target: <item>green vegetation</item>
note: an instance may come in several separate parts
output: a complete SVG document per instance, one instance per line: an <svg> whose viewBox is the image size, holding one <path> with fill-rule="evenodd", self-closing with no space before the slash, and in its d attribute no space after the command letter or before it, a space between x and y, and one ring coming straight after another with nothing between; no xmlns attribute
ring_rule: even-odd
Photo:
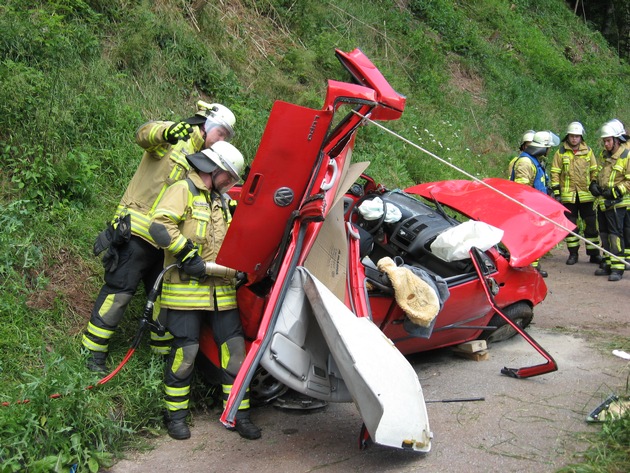
<svg viewBox="0 0 630 473"><path fill-rule="evenodd" d="M630 416L626 414L618 420L608 421L603 425L601 433L595 438L591 439L591 446L587 452L583 463L570 465L562 469L557 473L619 473L630 471L630 456L629 452L630 438Z"/></svg>
<svg viewBox="0 0 630 473"><path fill-rule="evenodd" d="M0 471L67 471L70 465L93 472L144 435L153 435L160 427L160 363L143 347L113 382L92 390L83 389L97 380L85 371L79 345L103 272L91 253L93 239L109 218L136 167L141 152L132 139L135 129L146 120L190 117L198 99L225 103L238 115L236 144L250 161L255 154L271 105L278 99L315 108L321 107L326 79L349 80L334 56L334 48L349 51L359 46L408 101L403 118L387 127L478 177L502 176L524 130L549 128L562 136L567 123L579 119L587 128L587 141L597 148L596 129L612 116L627 121L625 106L630 83L630 68L616 56L599 33L589 29L561 0L444 0L299 2L284 0L236 0L231 2L120 0L6 0L0 7L0 157L3 167L0 184L0 401L11 404L0 409ZM360 130L355 157L372 161L369 172L389 187L405 187L411 183L463 177L457 172L372 126ZM121 360L135 331L143 300L138 300L111 347L114 360ZM29 398L28 405L14 403Z"/></svg>

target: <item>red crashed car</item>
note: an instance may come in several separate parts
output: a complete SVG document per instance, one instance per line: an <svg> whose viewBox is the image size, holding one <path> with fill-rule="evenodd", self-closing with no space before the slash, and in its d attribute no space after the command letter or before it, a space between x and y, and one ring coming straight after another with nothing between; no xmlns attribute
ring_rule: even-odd
<svg viewBox="0 0 630 473"><path fill-rule="evenodd" d="M352 163L353 146L360 127L371 121L397 120L403 113L406 99L394 91L374 65L358 49L348 53L337 51L337 56L350 73L354 83L330 81L322 109L311 109L279 101L274 104L262 140L243 186L234 191L239 204L216 263L247 273L247 282L236 290L249 351L220 420L232 426L238 404L248 387L259 400L271 399L286 386L312 398L335 402L355 402L364 420L364 434L382 445L428 452L431 435L418 378L403 355L454 345L480 338L502 340L516 333L497 310L522 328L531 322L534 307L544 299L548 290L542 278L529 264L566 236L551 221L570 226L560 204L532 188L500 179L489 179L482 182L454 181L421 184L402 191L385 189L363 173L369 163ZM419 268L447 283L449 295L430 328L419 334L409 329L405 313L396 302L392 285L374 263L387 256L410 267ZM474 250L470 257L448 262L432 253L431 244L440 234L468 219L483 221L504 231L501 243L483 251ZM367 221L357 209L366 201L376 198L399 209L399 219L388 223L383 217ZM218 351L208 326L203 328L200 343L201 356L218 366ZM515 200L544 215L544 219L518 206ZM463 217L456 219L454 209Z"/></svg>

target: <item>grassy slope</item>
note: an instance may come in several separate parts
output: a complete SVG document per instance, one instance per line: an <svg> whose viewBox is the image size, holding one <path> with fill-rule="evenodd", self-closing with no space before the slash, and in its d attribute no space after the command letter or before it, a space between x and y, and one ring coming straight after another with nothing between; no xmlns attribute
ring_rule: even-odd
<svg viewBox="0 0 630 473"><path fill-rule="evenodd" d="M99 450L116 451L129 441L127 430L149 432L159 426L159 369L144 350L124 379L141 380L142 394L130 393L123 380L100 395L75 396L49 403L47 393L72 391L93 381L83 372L77 346L102 276L98 261L90 257L91 240L110 216L141 155L133 140L134 129L146 119L189 117L198 98L230 105L238 117L236 144L250 160L254 155L273 100L283 100L315 108L322 106L326 79L348 80L333 54L334 47L348 51L359 46L409 102L403 118L388 127L478 177L502 176L524 129L550 129L563 136L566 124L577 119L586 126L588 143L597 148L596 129L611 116L626 120L624 105L629 87L628 71L599 36L575 18L562 0L466 1L443 0L299 2L279 0L215 2L195 1L8 0L0 9L0 158L4 168L0 181L0 349L0 400L10 402L23 397L33 398L32 405L0 410L0 446L23 445L16 449L0 449L0 471L12 471L34 461L73 463L93 467ZM355 158L373 162L369 171L390 187L403 187L415 182L462 177L455 171L371 126L360 131ZM112 349L120 360L136 325L130 316ZM142 300L138 300L132 312L140 314ZM69 421L66 412L82 412Z"/></svg>

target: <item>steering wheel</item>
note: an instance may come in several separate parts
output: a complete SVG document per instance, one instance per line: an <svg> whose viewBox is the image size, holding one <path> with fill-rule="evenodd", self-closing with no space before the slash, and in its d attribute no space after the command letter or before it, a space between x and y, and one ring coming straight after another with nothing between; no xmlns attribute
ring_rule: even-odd
<svg viewBox="0 0 630 473"><path fill-rule="evenodd" d="M357 222L358 225L372 235L376 234L376 233L382 226L385 220L386 214L386 204L383 200L383 211L382 216L375 220L367 220L360 216ZM372 194L365 194L360 198L356 201L350 212L348 220L352 223L353 216L357 211L358 207L364 202L373 198L378 197L378 195Z"/></svg>

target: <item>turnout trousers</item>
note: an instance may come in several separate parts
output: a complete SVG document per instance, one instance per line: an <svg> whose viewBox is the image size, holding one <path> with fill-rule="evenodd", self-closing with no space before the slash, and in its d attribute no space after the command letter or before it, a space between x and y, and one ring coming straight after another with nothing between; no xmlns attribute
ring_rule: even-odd
<svg viewBox="0 0 630 473"><path fill-rule="evenodd" d="M623 260L625 251L624 240L624 229L627 224L626 220L630 215L625 207L613 208L604 211L600 210L597 212L599 229L603 248ZM606 267L623 274L625 267L623 262L606 255L604 260Z"/></svg>
<svg viewBox="0 0 630 473"><path fill-rule="evenodd" d="M86 331L82 339L82 344L91 351L107 353L110 340L119 324L140 283L144 283L145 291L148 295L163 267L163 251L155 247L136 235L132 235L129 241L118 248L119 259L117 268L112 272L106 271L104 275L104 283L96 299ZM153 350L162 354L167 354L169 349L171 337L168 333L161 337L151 332L151 345ZM159 298L156 304L155 317L159 311Z"/></svg>
<svg viewBox="0 0 630 473"><path fill-rule="evenodd" d="M597 225L597 217L593 202L581 203L576 195L576 203L562 203L569 211L567 217L573 224L577 224L580 217L584 223L584 238L593 243L599 245L600 241ZM580 241L576 236L568 235L565 239L566 244L570 254L577 254L580 246ZM586 243L586 253L590 256L599 256L599 250L591 244Z"/></svg>
<svg viewBox="0 0 630 473"><path fill-rule="evenodd" d="M245 357L245 343L238 309L232 309L221 311L167 309L167 328L173 336L171 351L166 362L164 378L165 400L167 414L170 419L184 418L188 413L190 394L190 387L193 374L194 363L199 349L199 339L201 327L205 320L209 320L219 352L221 363L221 377L223 400L224 406L231 391L233 383ZM239 410L249 409L249 391L239 406Z"/></svg>

